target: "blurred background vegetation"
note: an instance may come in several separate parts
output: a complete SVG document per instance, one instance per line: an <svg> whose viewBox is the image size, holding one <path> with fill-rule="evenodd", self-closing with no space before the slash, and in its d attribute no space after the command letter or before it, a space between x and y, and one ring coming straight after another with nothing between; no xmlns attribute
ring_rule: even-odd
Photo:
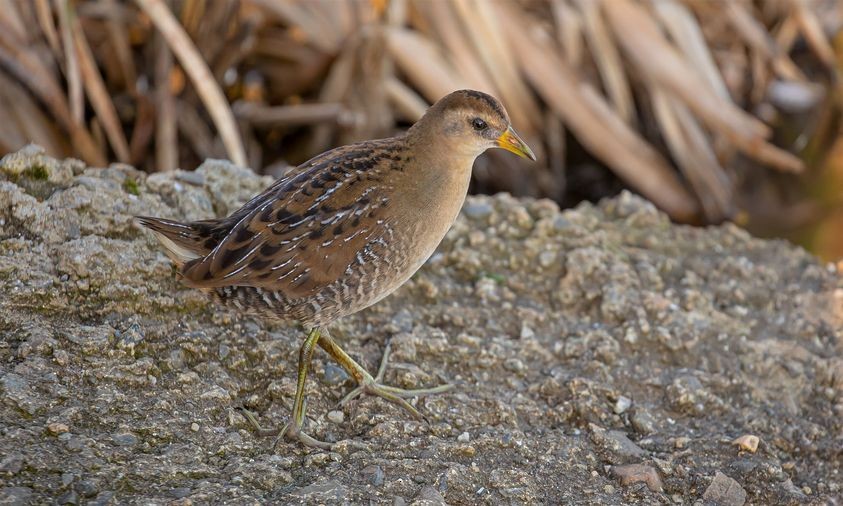
<svg viewBox="0 0 843 506"><path fill-rule="evenodd" d="M650 199L677 221L701 225L733 220L758 235L789 237L828 259L843 258L843 137L841 133L843 46L843 2L834 0L395 0L0 0L0 152L8 152L34 141L56 157L74 156L98 166L121 161L149 171L195 168L205 157L226 158L274 176L335 145L394 134L418 119L428 105L450 91L466 87L487 91L504 101L514 125L539 156L539 164L526 163L505 153L491 152L477 161L472 191L552 198L564 206L608 196L628 187Z"/></svg>

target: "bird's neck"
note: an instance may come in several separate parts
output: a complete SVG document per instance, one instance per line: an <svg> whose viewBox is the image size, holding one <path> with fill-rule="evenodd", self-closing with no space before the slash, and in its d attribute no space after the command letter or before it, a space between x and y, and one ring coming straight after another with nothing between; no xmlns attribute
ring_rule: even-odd
<svg viewBox="0 0 843 506"><path fill-rule="evenodd" d="M473 165L476 155L460 153L452 150L442 138L428 139L422 135L407 139L415 158L411 172L404 175L407 188L406 198L413 202L407 209L413 209L417 216L427 216L430 222L446 224L445 231L449 228L458 214L467 193Z"/></svg>

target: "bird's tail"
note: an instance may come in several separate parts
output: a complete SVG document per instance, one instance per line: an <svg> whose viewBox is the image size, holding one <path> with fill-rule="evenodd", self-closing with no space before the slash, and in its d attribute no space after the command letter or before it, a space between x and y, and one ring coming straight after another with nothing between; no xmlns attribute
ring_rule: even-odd
<svg viewBox="0 0 843 506"><path fill-rule="evenodd" d="M200 223L185 223L153 217L137 216L136 219L138 223L152 231L163 246L167 255L180 267L185 263L209 254L210 249L206 245L208 237L207 225Z"/></svg>

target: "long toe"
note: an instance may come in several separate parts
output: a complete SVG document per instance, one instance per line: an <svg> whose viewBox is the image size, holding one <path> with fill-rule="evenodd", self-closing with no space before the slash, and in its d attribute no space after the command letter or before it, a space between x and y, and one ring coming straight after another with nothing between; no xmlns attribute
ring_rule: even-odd
<svg viewBox="0 0 843 506"><path fill-rule="evenodd" d="M281 427L271 428L265 428L261 426L256 417L251 411L243 407L239 407L238 410L242 413L249 423L249 424L253 426L255 433L259 436L263 437L276 436L283 433L286 429L287 425Z"/></svg>
<svg viewBox="0 0 843 506"><path fill-rule="evenodd" d="M340 407L347 405L350 401L364 394L373 395L384 399L399 406L416 418L425 421L425 417L413 406L404 399L443 393L453 388L452 384L446 384L431 388L423 389L403 389L386 385L373 381L367 381L354 389L339 402Z"/></svg>
<svg viewBox="0 0 843 506"><path fill-rule="evenodd" d="M289 427L278 439L282 437L289 440L297 441L306 446L326 450L330 450L332 447L332 443L330 443L318 440L300 430L300 429L297 430L293 427ZM276 439L276 444L279 442Z"/></svg>

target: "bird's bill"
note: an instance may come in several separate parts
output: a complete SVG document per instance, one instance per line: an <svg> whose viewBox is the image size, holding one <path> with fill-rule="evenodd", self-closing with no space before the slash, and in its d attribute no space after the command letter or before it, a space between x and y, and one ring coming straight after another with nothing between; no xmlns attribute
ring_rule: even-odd
<svg viewBox="0 0 843 506"><path fill-rule="evenodd" d="M534 161L537 160L533 152L514 130L510 125L496 140L497 146L516 154L521 157L528 158Z"/></svg>

